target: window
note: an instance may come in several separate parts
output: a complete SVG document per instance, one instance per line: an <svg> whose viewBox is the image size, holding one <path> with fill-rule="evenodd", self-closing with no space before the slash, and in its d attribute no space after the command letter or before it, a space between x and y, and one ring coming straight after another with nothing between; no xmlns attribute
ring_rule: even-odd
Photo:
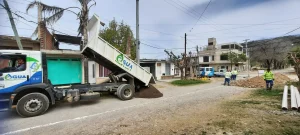
<svg viewBox="0 0 300 135"><path fill-rule="evenodd" d="M212 57L212 61L214 61L214 54Z"/></svg>
<svg viewBox="0 0 300 135"><path fill-rule="evenodd" d="M3 73L13 72L24 71L26 70L26 55L0 55L0 72Z"/></svg>
<svg viewBox="0 0 300 135"><path fill-rule="evenodd" d="M209 62L209 56L203 56L203 62Z"/></svg>
<svg viewBox="0 0 300 135"><path fill-rule="evenodd" d="M223 45L222 44L221 49L229 49L229 45Z"/></svg>
<svg viewBox="0 0 300 135"><path fill-rule="evenodd" d="M228 54L221 54L220 56L220 60L228 60Z"/></svg>
<svg viewBox="0 0 300 135"><path fill-rule="evenodd" d="M206 71L211 71L211 69L210 68L206 68Z"/></svg>
<svg viewBox="0 0 300 135"><path fill-rule="evenodd" d="M232 43L230 49L234 49L235 47L234 43L233 45Z"/></svg>

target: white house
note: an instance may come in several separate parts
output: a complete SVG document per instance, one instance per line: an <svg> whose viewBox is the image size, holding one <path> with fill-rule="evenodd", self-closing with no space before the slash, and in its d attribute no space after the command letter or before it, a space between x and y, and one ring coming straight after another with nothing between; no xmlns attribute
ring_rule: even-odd
<svg viewBox="0 0 300 135"><path fill-rule="evenodd" d="M168 61L164 60L148 59L141 59L140 61L140 65L149 71L153 75L156 80L160 80L164 79L171 78L175 75L175 67L174 63L172 63Z"/></svg>

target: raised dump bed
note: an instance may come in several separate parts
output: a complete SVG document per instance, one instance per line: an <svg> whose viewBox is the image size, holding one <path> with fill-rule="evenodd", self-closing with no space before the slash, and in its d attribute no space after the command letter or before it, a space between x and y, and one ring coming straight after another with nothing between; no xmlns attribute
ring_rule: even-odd
<svg viewBox="0 0 300 135"><path fill-rule="evenodd" d="M136 82L142 83L142 85L148 86L150 82L151 83L155 83L155 81L151 73L139 65L134 61L129 58L124 54L107 42L103 39L98 36L100 27L100 20L98 16L94 15L89 22L88 26L89 36L89 40L87 44L82 51L82 54L109 69L113 72L124 73L128 73L134 77Z"/></svg>

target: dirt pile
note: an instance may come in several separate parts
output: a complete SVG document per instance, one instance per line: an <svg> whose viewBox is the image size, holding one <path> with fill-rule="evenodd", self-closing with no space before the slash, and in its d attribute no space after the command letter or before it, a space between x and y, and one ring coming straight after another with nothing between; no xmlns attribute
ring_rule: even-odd
<svg viewBox="0 0 300 135"><path fill-rule="evenodd" d="M266 86L266 84L262 76L257 76L249 79L240 80L236 80L238 81L232 83L233 86L247 87L250 88L265 88ZM275 79L274 84L276 86L280 85L284 85L286 82L291 80L290 78L280 73L275 73L274 75Z"/></svg>
<svg viewBox="0 0 300 135"><path fill-rule="evenodd" d="M149 85L150 87L141 88L139 92L136 92L135 97L138 98L158 98L163 96L163 94L157 89L152 85L151 84Z"/></svg>

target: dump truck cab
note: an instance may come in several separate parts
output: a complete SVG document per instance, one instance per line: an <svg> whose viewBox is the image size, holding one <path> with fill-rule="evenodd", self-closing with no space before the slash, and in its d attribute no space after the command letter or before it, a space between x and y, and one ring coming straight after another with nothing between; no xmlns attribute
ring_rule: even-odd
<svg viewBox="0 0 300 135"><path fill-rule="evenodd" d="M44 82L43 74L43 70L42 53L39 51L12 50L1 50L0 53L0 97L0 111L4 111L8 110L12 108L16 108L18 103L20 104L19 100L21 100L21 98L25 99L24 96L30 93L32 95L27 96L28 100L23 103L25 107L16 111L29 111L40 110L39 112L43 111L48 109L49 103L54 103L55 101L52 91L49 85ZM47 100L47 104L41 104L42 102L38 100ZM33 93L38 96L32 96Z"/></svg>

